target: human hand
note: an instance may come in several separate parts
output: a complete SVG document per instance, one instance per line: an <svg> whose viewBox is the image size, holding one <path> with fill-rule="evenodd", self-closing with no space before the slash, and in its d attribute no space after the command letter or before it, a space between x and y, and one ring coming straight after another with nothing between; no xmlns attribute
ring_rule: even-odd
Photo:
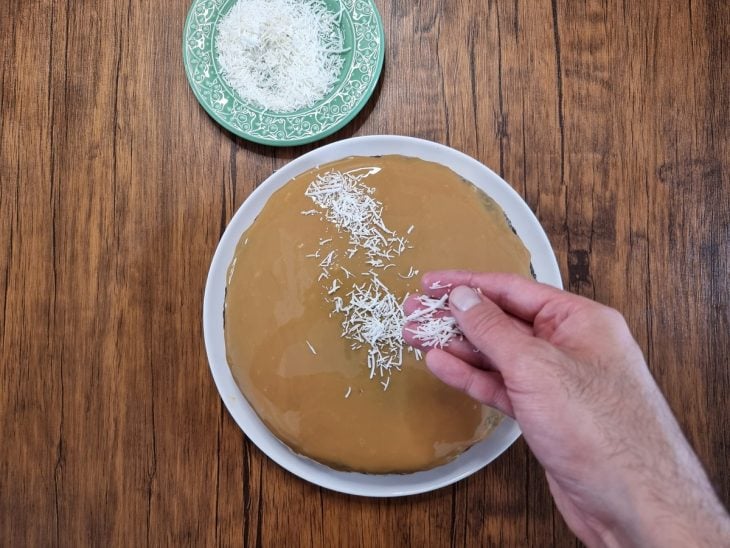
<svg viewBox="0 0 730 548"><path fill-rule="evenodd" d="M445 349L427 349L426 362L430 370L444 382L517 419L526 441L545 469L551 492L568 525L587 545L721 545L730 539L730 522L647 367L645 361L622 316L617 311L581 297L515 275L444 271L425 274L422 282L425 293L438 298L450 289L428 289L436 282L451 287L450 310L467 339L450 343ZM418 309L419 302L414 297L406 302L406 314ZM420 346L406 328L403 335L413 346Z"/></svg>

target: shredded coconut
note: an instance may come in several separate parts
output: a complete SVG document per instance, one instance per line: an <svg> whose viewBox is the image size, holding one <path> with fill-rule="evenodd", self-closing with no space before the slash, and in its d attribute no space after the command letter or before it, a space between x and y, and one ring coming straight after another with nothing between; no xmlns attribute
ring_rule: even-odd
<svg viewBox="0 0 730 548"><path fill-rule="evenodd" d="M418 340L428 346L445 347L453 337L461 335L453 317L443 313L448 312L447 295L439 299L419 295L420 309L406 317L402 307L408 295L400 299L380 280L378 272L394 266L393 259L412 247L406 239L387 227L382 218L383 206L373 195L374 189L364 184L363 179L380 171L377 167L353 170L348 172L331 171L316 177L304 192L320 209L320 218L332 223L337 230L348 238L347 260L361 250L366 255L365 261L371 268L362 274L368 278L364 283L353 283L348 290L338 278L324 285L325 297L332 305L332 313L342 316L342 336L349 341L353 350L366 349L370 379L378 378L384 390L388 389L391 373L402 367L404 350L414 353L415 359L422 359L422 352L407 345L403 339L402 332L406 323L415 323L415 327L408 328ZM337 251L321 249L333 239L326 238L319 241L320 249L307 257L321 258L320 250L324 256L319 264L322 269L318 281L329 278L330 268L340 268L348 280L354 275L338 262ZM420 272L412 266L405 275L397 274L404 279L411 279ZM451 286L434 283L438 288ZM301 211L305 215L313 215L310 211ZM406 232L413 232L413 224Z"/></svg>
<svg viewBox="0 0 730 548"><path fill-rule="evenodd" d="M405 318L405 323L412 322L416 324L415 328L410 327L405 329L413 334L415 339L430 347L442 348L448 345L454 337L464 337L456 324L456 320L449 313L450 309L447 303L448 293L439 299L432 298L425 295L418 296L421 308Z"/></svg>
<svg viewBox="0 0 730 548"><path fill-rule="evenodd" d="M383 204L373 197L374 189L364 184L362 180L381 171L377 166L352 170L347 172L331 171L317 177L306 189L305 194L321 209L320 218L329 222L349 240L345 259L350 259L361 250L365 255L365 261L371 268L362 274L370 278L366 283L352 284L345 294L346 288L342 289L344 298L335 294L343 287L341 280L324 287L328 295L334 295L329 301L333 305L332 314L342 315L342 336L348 340L353 350L367 348L367 363L371 378L387 379L381 382L383 389L387 391L391 370L399 370L403 361L404 342L402 336L404 317L402 303L378 277L377 269L385 269L394 265L390 260L401 254L406 248L408 241L386 226L382 218ZM319 280L329 278L329 269L338 267L349 280L353 275L347 268L336 262L339 258L334 250L326 254L319 265L322 269ZM320 240L320 246L330 242L330 238Z"/></svg>
<svg viewBox="0 0 730 548"><path fill-rule="evenodd" d="M341 13L329 11L324 0L238 0L219 22L215 46L223 78L244 100L266 111L289 112L311 106L332 90L343 66L343 36L339 26Z"/></svg>
<svg viewBox="0 0 730 548"><path fill-rule="evenodd" d="M335 311L343 315L342 328L344 337L352 341L352 348L368 347L367 365L370 371L370 378L383 377L390 374L393 369L399 370L402 364L404 342L402 338L404 319L402 304L376 276L371 283L355 285L347 295L347 303L336 303Z"/></svg>
<svg viewBox="0 0 730 548"><path fill-rule="evenodd" d="M401 278L405 279L409 279L414 277L419 274L419 270L415 269L414 270L411 266L408 272L408 273L404 275L398 274Z"/></svg>
<svg viewBox="0 0 730 548"><path fill-rule="evenodd" d="M339 231L347 232L351 247L347 250L349 259L360 249L364 249L368 258L367 263L377 267L385 266L384 260L389 260L403 252L408 242L405 238L397 236L395 232L387 228L382 219L383 204L372 196L374 189L362 183L362 179L381 170L377 167L354 170L347 172L331 171L317 177L307 188L305 195L311 198L317 206L325 210L325 219L335 225Z"/></svg>
<svg viewBox="0 0 730 548"><path fill-rule="evenodd" d="M448 289L452 287L452 284L446 283L448 284L443 284L439 281L435 281L430 285L430 289L432 290L443 289Z"/></svg>

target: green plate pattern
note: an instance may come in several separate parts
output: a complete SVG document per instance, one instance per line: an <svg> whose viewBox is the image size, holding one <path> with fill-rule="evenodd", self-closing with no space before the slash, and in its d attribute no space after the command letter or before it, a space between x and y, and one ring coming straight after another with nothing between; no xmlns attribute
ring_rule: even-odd
<svg viewBox="0 0 730 548"><path fill-rule="evenodd" d="M340 129L354 118L370 98L381 72L384 58L384 36L382 22L375 3L371 0L326 0L327 7L336 13L342 8L341 26L346 52L342 54L344 61L340 77L330 94L311 107L287 113L265 111L242 100L238 95L222 78L215 51L215 41L218 21L235 4L236 0L193 0L184 28L183 47L183 59L188 81L197 99L213 119L231 132L250 141L275 146L288 146L309 143L325 137Z"/></svg>

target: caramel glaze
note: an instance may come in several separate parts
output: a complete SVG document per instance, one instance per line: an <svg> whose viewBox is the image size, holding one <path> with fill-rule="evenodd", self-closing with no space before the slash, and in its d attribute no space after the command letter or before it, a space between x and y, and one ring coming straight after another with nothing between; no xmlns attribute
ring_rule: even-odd
<svg viewBox="0 0 730 548"><path fill-rule="evenodd" d="M414 158L392 155L379 157L352 157L319 167L294 178L270 198L254 223L241 238L229 271L225 313L225 333L228 362L242 392L268 428L294 451L335 468L370 473L403 473L427 469L445 463L488 435L500 420L500 414L439 382L412 353L406 353L401 371L394 371L386 391L377 379L369 379L365 348L355 351L341 335L341 315L329 316L332 308L318 279L320 260L304 256L317 250L321 239L334 238L322 247L321 255L337 249L338 263L356 275L350 279L331 271L345 286L335 294L344 298L354 282L366 282L363 252L346 260L347 237L318 216L304 216L300 212L317 208L303 192L318 173L375 166L382 170L364 180L384 206L383 219L387 227L408 239L412 247L394 260L396 267L379 272L381 279L400 300L406 294L420 291L420 276L402 280L411 266L423 273L429 270L451 268L530 274L530 254L511 229L499 205L445 166ZM307 341L314 347L316 354L311 353Z"/></svg>

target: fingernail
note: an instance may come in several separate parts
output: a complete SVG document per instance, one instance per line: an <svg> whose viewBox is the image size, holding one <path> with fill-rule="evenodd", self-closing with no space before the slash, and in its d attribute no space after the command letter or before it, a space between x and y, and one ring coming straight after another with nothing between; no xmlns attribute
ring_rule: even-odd
<svg viewBox="0 0 730 548"><path fill-rule="evenodd" d="M481 302L479 295L472 289L466 286L458 286L451 291L449 301L450 305L463 312L467 311Z"/></svg>

